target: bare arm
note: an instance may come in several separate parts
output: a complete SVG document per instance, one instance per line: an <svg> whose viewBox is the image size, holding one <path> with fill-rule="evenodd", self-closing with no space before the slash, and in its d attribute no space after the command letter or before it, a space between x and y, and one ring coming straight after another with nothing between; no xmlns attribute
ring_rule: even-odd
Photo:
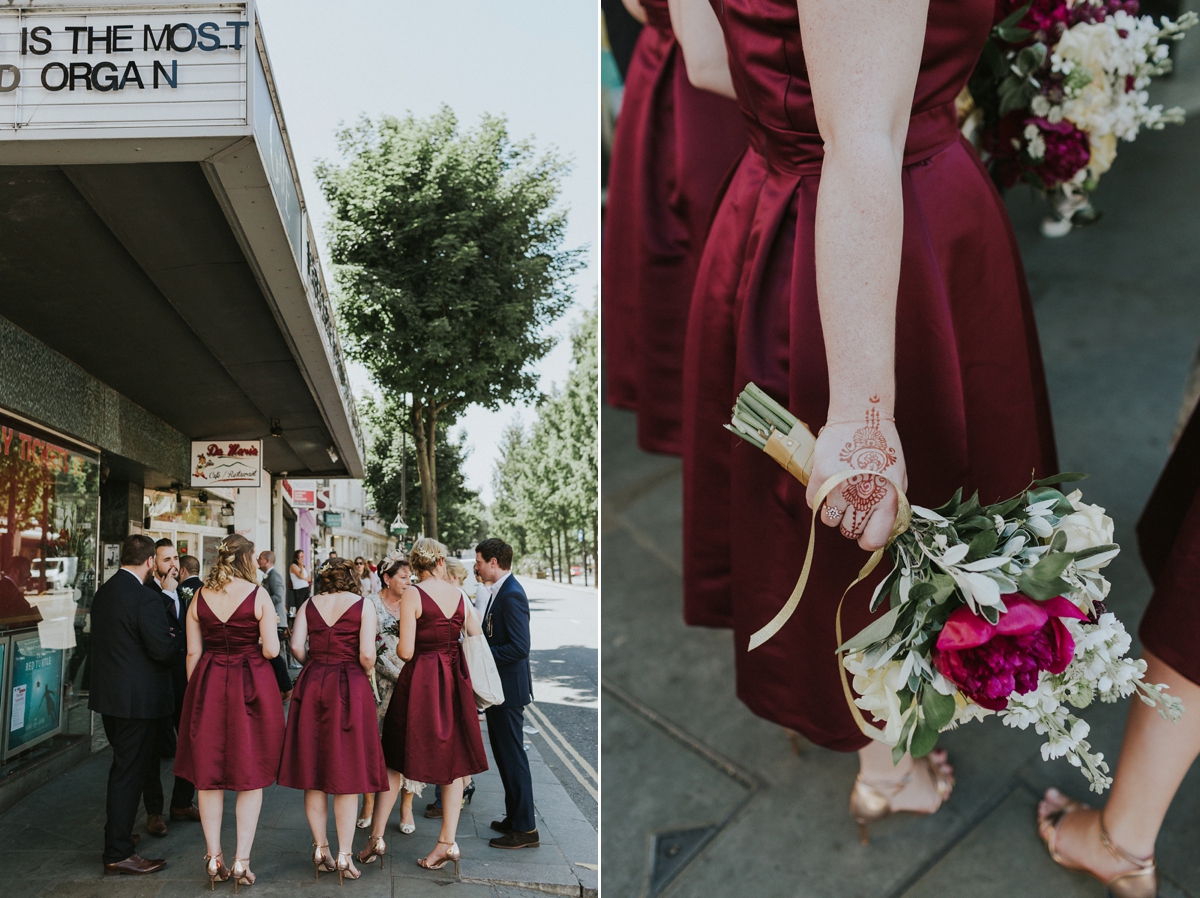
<svg viewBox="0 0 1200 898"><path fill-rule="evenodd" d="M736 99L729 68L727 51L722 30L708 0L668 0L673 32L682 49L689 80L693 86L730 98Z"/></svg>
<svg viewBox="0 0 1200 898"><path fill-rule="evenodd" d="M272 598L266 590L258 589L255 595L255 612L258 620L264 658L271 659L279 655L280 649L278 630L279 619Z"/></svg>
<svg viewBox="0 0 1200 898"><path fill-rule="evenodd" d="M644 9L638 0L622 0L624 7L633 18L640 23L645 24L647 17Z"/></svg>
<svg viewBox="0 0 1200 898"><path fill-rule="evenodd" d="M198 605L197 601L192 601L185 616L185 622L187 643L186 666L186 675L189 680L203 652L203 641L198 618Z"/></svg>
<svg viewBox="0 0 1200 898"><path fill-rule="evenodd" d="M398 621L398 634L397 655L404 662L410 661L415 653L415 644L416 622L421 613L421 602L420 595L415 587L410 586L402 596Z"/></svg>
<svg viewBox="0 0 1200 898"><path fill-rule="evenodd" d="M360 626L360 644L359 653L360 663L365 673L369 676L374 668L376 659L376 635L378 631L378 617L376 609L370 601L364 600Z"/></svg>
<svg viewBox="0 0 1200 898"><path fill-rule="evenodd" d="M290 642L291 653L301 664L305 663L307 654L307 619L306 610L311 599L304 602L298 609L293 620Z"/></svg>
<svg viewBox="0 0 1200 898"><path fill-rule="evenodd" d="M464 630L467 636L477 636L482 635L482 630L474 608L470 603L464 603L465 609Z"/></svg>
<svg viewBox="0 0 1200 898"><path fill-rule="evenodd" d="M816 117L825 150L815 219L815 256L818 297L828 364L830 396L827 426L819 438L807 499L812 505L818 487L832 475L847 469L865 470L859 481L835 489L825 504L839 511L832 520L823 512L821 518L870 550L885 545L896 516L896 493L875 475L885 474L906 487L906 469L894 421L895 393L894 358L896 304L903 232L902 165L909 118L925 35L928 0L798 0L799 19ZM873 443L874 451L855 451L856 437Z"/></svg>

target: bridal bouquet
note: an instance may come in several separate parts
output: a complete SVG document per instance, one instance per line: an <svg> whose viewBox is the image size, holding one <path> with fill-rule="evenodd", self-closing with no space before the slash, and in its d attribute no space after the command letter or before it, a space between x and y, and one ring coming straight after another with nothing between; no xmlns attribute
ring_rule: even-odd
<svg viewBox="0 0 1200 898"><path fill-rule="evenodd" d="M1165 693L1166 686L1144 683L1145 662L1126 657L1132 640L1121 622L1103 605L1110 587L1102 572L1120 550L1112 541L1113 524L1100 507L1085 503L1079 490L1066 494L1056 487L1086 475L1061 474L1037 481L1019 495L998 504L983 506L975 495L964 500L961 491L936 510L911 505L912 521L886 548L895 566L872 595L872 612L886 602L889 610L837 648L859 698L846 694L862 727L860 708L884 726L881 734L871 734L892 746L895 758L907 751L919 757L932 750L940 732L996 713L1007 726L1034 730L1047 738L1041 749L1043 760L1064 757L1083 772L1094 791L1101 792L1111 784L1107 762L1088 743L1089 724L1073 713L1098 699L1110 703L1135 694L1169 720L1179 720L1183 703ZM739 398L730 429L764 449L786 433L797 448L792 464L811 472L811 447L798 438L808 429L751 383Z"/></svg>
<svg viewBox="0 0 1200 898"><path fill-rule="evenodd" d="M1152 79L1171 70L1167 42L1178 40L1199 21L1195 12L1187 12L1173 22L1164 17L1157 23L1149 16L1138 16L1138 0L1033 0L1019 6L1019 0L1003 0L1011 13L994 27L969 86L970 100L965 109L964 133L973 134L998 183L1006 187L1023 180L1046 193L1062 226L1048 235L1066 234L1073 219L1077 224L1096 219L1087 198L1116 157L1118 139L1133 141L1140 131L1183 121L1183 109L1150 105L1146 89Z"/></svg>

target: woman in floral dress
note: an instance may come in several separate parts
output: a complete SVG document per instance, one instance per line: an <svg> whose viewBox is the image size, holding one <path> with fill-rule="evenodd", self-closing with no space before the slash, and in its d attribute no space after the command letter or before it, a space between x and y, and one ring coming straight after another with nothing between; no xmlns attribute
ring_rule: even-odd
<svg viewBox="0 0 1200 898"><path fill-rule="evenodd" d="M398 637L396 624L401 595L410 584L412 570L408 560L401 552L392 552L377 566L382 588L368 597L375 606L379 617L379 642L376 655L375 680L378 698L377 713L378 725L382 728L383 721L403 663L396 654ZM419 796L425 784L407 779L402 783L400 832L410 835L415 829L412 807L414 794ZM362 812L357 824L359 828L371 827L375 795L364 795Z"/></svg>

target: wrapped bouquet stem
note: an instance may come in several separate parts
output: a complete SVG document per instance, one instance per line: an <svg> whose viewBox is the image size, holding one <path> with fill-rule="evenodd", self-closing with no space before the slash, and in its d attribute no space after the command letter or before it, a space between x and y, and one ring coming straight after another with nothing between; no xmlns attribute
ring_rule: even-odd
<svg viewBox="0 0 1200 898"><path fill-rule="evenodd" d="M1066 473L1037 480L1015 497L987 506L959 491L936 510L910 505L897 485L901 510L888 545L872 555L847 590L865 578L887 553L894 565L872 594L870 609L888 608L866 628L844 641L840 629L840 604L834 637L843 671L843 687L853 715L866 735L891 745L897 759L907 751L918 757L932 750L941 731L997 713L1005 725L1034 730L1047 738L1041 749L1044 759L1063 757L1082 771L1094 791L1101 792L1111 784L1107 762L1088 744L1089 724L1073 713L1097 700L1112 702L1135 695L1171 720L1179 720L1183 703L1165 693L1167 686L1144 683L1145 662L1126 657L1132 641L1124 626L1104 605L1110 586L1101 571L1118 555L1111 522L1102 508L1083 502L1080 490L1066 494L1058 488L1086 475ZM739 397L729 429L765 451L802 482L808 483L815 440L805 425L751 383ZM850 470L831 477L818 491L805 561L796 588L776 617L751 638L751 651L768 640L783 627L801 599L813 562L816 511L833 488L861 471ZM767 449L789 439L796 448L784 456ZM881 726L867 724L864 710ZM845 675L853 675L853 694Z"/></svg>

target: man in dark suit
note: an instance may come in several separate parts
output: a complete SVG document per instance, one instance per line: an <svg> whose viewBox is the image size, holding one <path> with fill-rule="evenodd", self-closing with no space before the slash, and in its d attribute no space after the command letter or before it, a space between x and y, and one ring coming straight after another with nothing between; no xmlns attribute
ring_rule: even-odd
<svg viewBox="0 0 1200 898"><path fill-rule="evenodd" d="M489 841L491 847L507 849L538 847L540 843L535 821L531 775L523 737L524 708L533 699L530 661L530 614L528 600L523 588L511 574L513 548L500 539L492 538L478 544L476 552L475 577L490 588L491 597L483 616L482 626L497 666L504 692L504 702L485 711L490 742L505 792L506 818L490 823L493 829L504 834Z"/></svg>
<svg viewBox="0 0 1200 898"><path fill-rule="evenodd" d="M176 638L184 652L171 666L173 693L175 697L175 714L179 713L182 696L175 684L177 668L182 668L186 687L186 637L183 631L177 589L179 581L179 559L172 540L165 538L155 541L155 555L151 576L145 584L158 594ZM146 829L152 836L164 837L169 833L164 816L164 796L161 779L161 760L174 758L177 739L174 715L168 715L159 720L159 732L155 755L148 768L143 790L143 801L146 812Z"/></svg>
<svg viewBox="0 0 1200 898"><path fill-rule="evenodd" d="M155 759L161 719L172 714L174 704L170 665L177 659L181 646L166 614L161 596L145 585L155 564L155 544L149 537L137 533L126 538L121 548L121 568L96 591L91 611L93 643L92 653L93 675L88 708L102 715L105 732L113 752L107 786L104 861L105 873L143 874L156 872L167 865L164 859L147 860L136 854L133 828L148 769Z"/></svg>
<svg viewBox="0 0 1200 898"><path fill-rule="evenodd" d="M265 549L258 557L257 562L259 569L263 572L262 585L270 596L275 607L279 623L278 631L281 647L281 653L270 660L283 700L288 701L292 692L292 683L282 647L286 645L290 634L287 629L286 591L281 574L274 568L275 556L273 552Z"/></svg>
<svg viewBox="0 0 1200 898"><path fill-rule="evenodd" d="M155 573L148 585L162 594L165 609L180 647L180 654L171 667L172 685L175 705L173 714L162 721L160 735L160 758L174 758L187 681L186 664L186 616L191 599L200 585L198 560L193 556L179 557L171 540L162 538L156 542ZM147 829L153 835L166 836L167 828L163 815L164 798L160 778L159 764L155 763L143 795L147 813ZM170 803L170 820L175 821L200 821L199 811L193 804L196 788L188 781L176 775ZM186 590L184 581L185 562L188 578Z"/></svg>

